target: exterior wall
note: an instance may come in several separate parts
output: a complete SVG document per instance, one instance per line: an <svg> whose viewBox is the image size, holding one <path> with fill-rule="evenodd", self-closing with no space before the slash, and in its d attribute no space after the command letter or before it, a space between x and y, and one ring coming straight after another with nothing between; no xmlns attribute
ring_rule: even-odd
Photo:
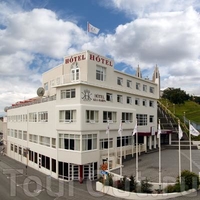
<svg viewBox="0 0 200 200"><path fill-rule="evenodd" d="M152 126L157 130L157 99L159 96L156 83L136 77L114 70L114 61L89 51L86 51L70 56L64 58L64 63L48 71L43 74L43 85L45 89L45 96L40 102L17 106L8 109L7 114L8 118L18 115L27 115L27 121L12 121L8 120L7 126L8 130L27 131L27 140L16 138L8 134L7 143L7 154L11 157L39 170L56 178L60 177L59 173L61 163L67 166L70 175L70 170L74 171L79 170L79 175L83 173L87 173L87 167L94 172L94 167L98 168L107 157L108 149L100 149L100 140L109 138L105 131L108 126L107 122L103 121L103 111L116 112L116 121L110 122L109 127L109 137L113 143L113 147L110 148L110 160L112 160L112 167L118 167L120 151L118 130L122 117L122 112L127 113L132 113L132 121L127 121L122 124L123 130L122 136L129 139L129 143L123 145L123 154L124 158L128 155L135 153L134 137L130 140L131 135L136 122L136 114L147 115L147 125L138 126L138 132L149 134ZM66 136L80 137L79 150L60 148L59 134ZM97 135L97 145L95 149L83 150L83 137L94 134ZM29 113L37 113L42 112L48 112L48 121L36 122L30 122ZM76 110L76 119L72 121L60 121L60 111ZM15 147L30 150L30 154L32 152L38 154L32 160L28 157L20 155L13 150L11 152L11 144ZM98 111L98 122L86 121L86 110ZM104 67L105 73L105 79L100 81L96 79L96 70L97 66ZM67 90L75 89L75 98L61 98L61 92ZM46 156L50 166L48 166L49 169L39 166L40 160L39 156ZM50 142L49 146L41 145L40 136L50 138ZM56 173L52 171L52 159L56 159ZM30 141L30 134L38 136L37 142ZM123 78L123 85L117 85L117 77ZM146 151L146 143L140 145L140 151ZM121 95L123 99L122 103L117 102L117 95ZM112 94L112 101L107 101L107 93ZM48 102L47 96L56 96L54 100ZM149 115L155 116L153 122L149 122ZM129 105L127 102L127 97L131 97L132 101ZM56 139L56 147L52 145L52 139ZM136 106L135 99L140 99L140 104ZM127 80L131 81L131 87L127 87ZM140 83L140 89L136 89L136 83ZM153 94L149 91L150 87L154 88ZM143 85L146 85L147 90L143 92ZM153 102L153 106L148 105L151 100ZM146 99L146 106L141 102Z"/></svg>

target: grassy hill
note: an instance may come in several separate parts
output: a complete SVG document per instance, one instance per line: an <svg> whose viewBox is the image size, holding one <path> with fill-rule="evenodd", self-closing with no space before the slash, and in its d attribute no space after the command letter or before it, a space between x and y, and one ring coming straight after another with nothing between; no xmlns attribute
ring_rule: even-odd
<svg viewBox="0 0 200 200"><path fill-rule="evenodd" d="M192 101L185 101L185 103L180 105L171 103L171 102L166 99L160 99L160 102L165 106L173 113L174 113L182 122L184 118L184 114L187 119L199 124L200 124L200 105Z"/></svg>

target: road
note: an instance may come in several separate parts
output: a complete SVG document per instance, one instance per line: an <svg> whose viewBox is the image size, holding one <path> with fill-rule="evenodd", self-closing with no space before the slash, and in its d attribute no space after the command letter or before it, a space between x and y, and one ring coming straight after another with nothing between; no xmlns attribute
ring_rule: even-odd
<svg viewBox="0 0 200 200"><path fill-rule="evenodd" d="M95 191L95 182L88 181L81 184L75 181L73 182L65 182L54 179L40 172L29 167L28 167L26 171L26 166L6 156L0 155L0 199L13 200L11 199L20 200L24 200L28 198L30 199L37 200L78 200L85 199L89 200L100 199L109 200L120 199L122 198L113 197L99 193ZM152 173L151 170L155 170L154 167L156 161L153 159L157 159L157 151L156 153L146 154L140 156L140 166L144 166L141 169L145 171L145 165L146 167L146 175L151 174L153 178L157 177L157 171ZM170 171L176 172L175 168L177 167L175 163L169 163L174 161L173 160L177 162L176 158L171 158L175 155L173 150L163 150L163 155L168 156L167 160L163 162L164 166L163 167L166 174ZM124 173L130 173L130 168L134 168L134 160L131 160L124 163ZM184 200L188 199L195 200L199 199L200 195L200 191L190 196L185 197L175 198L175 200ZM194 157L198 169L198 158L200 154L196 150L196 154ZM183 152L184 156L183 157L187 158L187 153ZM186 163L184 159L183 162ZM194 165L195 170L199 170L195 168Z"/></svg>

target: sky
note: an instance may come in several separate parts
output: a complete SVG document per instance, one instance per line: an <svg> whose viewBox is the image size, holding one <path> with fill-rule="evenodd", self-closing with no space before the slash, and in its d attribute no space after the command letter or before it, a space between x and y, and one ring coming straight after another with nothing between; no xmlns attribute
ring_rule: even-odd
<svg viewBox="0 0 200 200"><path fill-rule="evenodd" d="M200 0L87 0L0 0L0 116L5 115L4 108L16 102L37 96L36 92L37 88L41 86L42 73L62 63L64 57L87 49L95 52L101 55L110 57L115 60L115 69L131 74L135 75L135 70L139 64L143 77L152 79L153 71L156 65L159 67L161 78L161 89L169 87L180 88L190 95L200 95L200 4ZM87 34L87 21L101 30L98 35L91 34Z"/></svg>

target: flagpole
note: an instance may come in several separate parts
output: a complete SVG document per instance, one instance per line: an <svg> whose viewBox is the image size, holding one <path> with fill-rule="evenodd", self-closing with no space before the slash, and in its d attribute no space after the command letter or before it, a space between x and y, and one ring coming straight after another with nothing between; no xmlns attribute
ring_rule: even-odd
<svg viewBox="0 0 200 200"><path fill-rule="evenodd" d="M122 177L122 119L120 123L121 123L121 128L120 141L121 145L120 150L120 174Z"/></svg>
<svg viewBox="0 0 200 200"><path fill-rule="evenodd" d="M159 135L159 186L161 190L161 134L160 136L161 132ZM160 128L160 118L159 120L159 130ZM159 131L161 131L160 129Z"/></svg>
<svg viewBox="0 0 200 200"><path fill-rule="evenodd" d="M181 154L180 141L181 140L180 135L180 120L178 120L179 132L178 131L179 137L179 181L181 184Z"/></svg>
<svg viewBox="0 0 200 200"><path fill-rule="evenodd" d="M109 128L110 130L109 123L109 119L108 121L108 125L107 130L108 128L107 132L108 130L108 162L107 160L108 165L107 163L108 168L107 171L108 169L108 173L110 168L109 163L109 147L110 149L109 144L109 130L110 132Z"/></svg>
<svg viewBox="0 0 200 200"><path fill-rule="evenodd" d="M192 158L191 145L191 139L190 126L190 119L189 121L189 136L190 150L190 172L192 172Z"/></svg>
<svg viewBox="0 0 200 200"><path fill-rule="evenodd" d="M138 132L136 132L136 182L138 182Z"/></svg>

